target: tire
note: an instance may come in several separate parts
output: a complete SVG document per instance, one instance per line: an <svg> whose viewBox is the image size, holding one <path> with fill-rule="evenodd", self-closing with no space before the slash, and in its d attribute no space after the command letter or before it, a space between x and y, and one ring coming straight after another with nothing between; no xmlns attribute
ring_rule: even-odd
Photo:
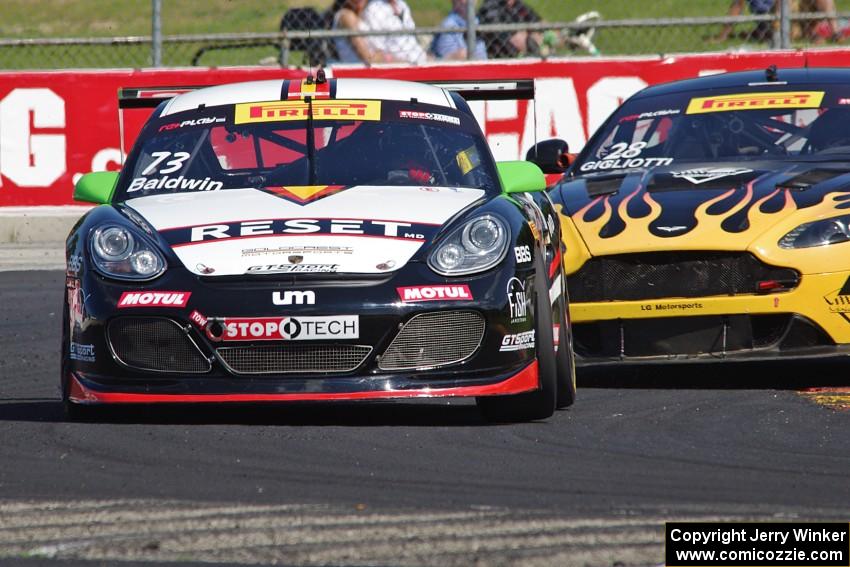
<svg viewBox="0 0 850 567"><path fill-rule="evenodd" d="M535 330L535 345L538 370L539 388L535 391L509 396L478 397L476 401L486 420L493 422L520 422L546 419L554 414L557 398L557 375L553 336L552 312L548 291L546 273L542 266L542 262L538 261L534 281L535 300L534 304Z"/></svg>
<svg viewBox="0 0 850 567"><path fill-rule="evenodd" d="M559 346L556 354L557 378L557 396L556 409L563 409L572 405L576 399L576 382L575 367L571 333L569 329L568 318L565 307L568 302L564 292L559 299L556 307L561 314L561 322L559 330Z"/></svg>
<svg viewBox="0 0 850 567"><path fill-rule="evenodd" d="M72 402L69 397L70 392L69 375L70 371L69 367L70 355L69 351L70 339L69 331L70 319L69 308L66 299L63 306L62 328L62 343L60 349L61 354L60 371L60 384L63 413L65 421L76 422L90 422L98 419L100 407L80 404Z"/></svg>

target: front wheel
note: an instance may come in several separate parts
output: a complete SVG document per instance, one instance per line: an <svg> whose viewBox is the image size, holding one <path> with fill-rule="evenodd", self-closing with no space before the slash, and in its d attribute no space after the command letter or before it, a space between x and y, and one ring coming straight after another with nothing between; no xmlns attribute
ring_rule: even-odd
<svg viewBox="0 0 850 567"><path fill-rule="evenodd" d="M553 415L557 400L557 381L556 358L553 337L552 311L546 282L545 271L538 264L534 280L535 344L538 372L539 388L535 391L508 396L479 397L476 401L483 415L489 422L519 422L545 419Z"/></svg>
<svg viewBox="0 0 850 567"><path fill-rule="evenodd" d="M569 320L565 305L568 304L567 296L563 293L556 303L556 307L561 315L561 321L558 332L559 336L559 343L556 356L557 374L557 397L556 408L561 409L572 406L576 399L576 382L575 367L571 331L569 327Z"/></svg>

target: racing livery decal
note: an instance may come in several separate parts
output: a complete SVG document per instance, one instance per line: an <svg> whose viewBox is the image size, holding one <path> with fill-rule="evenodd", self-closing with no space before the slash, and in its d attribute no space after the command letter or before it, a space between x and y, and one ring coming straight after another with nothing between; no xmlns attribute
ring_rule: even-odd
<svg viewBox="0 0 850 567"><path fill-rule="evenodd" d="M134 291L132 292L123 292L118 302L117 308L142 307L185 307L191 295L191 292L160 291L152 292L146 292Z"/></svg>
<svg viewBox="0 0 850 567"><path fill-rule="evenodd" d="M739 175L752 172L753 170L746 168L699 168L686 170L670 172L674 178L682 178L696 185L712 181L726 177Z"/></svg>
<svg viewBox="0 0 850 567"><path fill-rule="evenodd" d="M397 291L402 301L407 302L433 301L450 300L472 300L473 297L468 285L445 285L398 287Z"/></svg>
<svg viewBox="0 0 850 567"><path fill-rule="evenodd" d="M500 351L504 352L531 349L535 348L535 335L533 330L504 336L501 344Z"/></svg>
<svg viewBox="0 0 850 567"><path fill-rule="evenodd" d="M435 234L438 227L426 224L364 219L344 219L288 218L224 223L185 227L160 231L166 240L174 247L198 244L217 240L272 236L303 235L308 234L312 236L326 235L358 236L423 241Z"/></svg>
<svg viewBox="0 0 850 567"><path fill-rule="evenodd" d="M787 108L819 108L825 92L821 91L804 91L800 92L747 93L705 97L699 97L691 99L685 114L691 114L772 108L780 109Z"/></svg>
<svg viewBox="0 0 850 567"><path fill-rule="evenodd" d="M207 337L215 341L249 341L264 340L287 341L314 340L359 339L359 315L344 316L267 317L211 319L206 328Z"/></svg>
<svg viewBox="0 0 850 567"><path fill-rule="evenodd" d="M641 242L656 241L663 247L662 242L674 239L682 246L684 239L693 239L695 244L720 235L731 237L760 232L792 211L817 205L826 200L832 201L836 209L850 207L850 192L842 191L850 179L837 175L806 187L806 191L792 190L787 180L793 176L786 170L774 173L761 170L751 170L745 174L744 168L703 168L704 175L711 175L710 171L723 170L722 178L706 179L696 178L699 183L695 190L653 190L653 184L664 182L664 188L671 187L665 179L675 179L673 174L636 173L622 176L620 191L588 198L587 192L563 190L568 209L576 211L570 216L590 248L598 251L613 246L615 238L639 238ZM716 181L725 182L725 177L745 175L745 180L729 180L727 189L720 192L716 186L704 191L697 189Z"/></svg>
<svg viewBox="0 0 850 567"><path fill-rule="evenodd" d="M298 204L306 204L331 195L335 194L348 188L342 185L319 185L315 186L299 186L277 187L267 187L260 190Z"/></svg>
<svg viewBox="0 0 850 567"><path fill-rule="evenodd" d="M381 111L381 101L355 100L338 101L330 100L318 100L311 103L298 100L288 100L257 103L241 103L235 105L234 124L245 124L263 122L275 122L300 121L311 115L314 120L336 120L341 119L367 121L376 121L380 119Z"/></svg>

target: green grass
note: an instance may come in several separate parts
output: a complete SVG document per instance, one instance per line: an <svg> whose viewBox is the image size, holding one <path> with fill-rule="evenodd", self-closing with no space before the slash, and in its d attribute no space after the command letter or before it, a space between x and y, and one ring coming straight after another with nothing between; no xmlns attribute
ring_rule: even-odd
<svg viewBox="0 0 850 567"><path fill-rule="evenodd" d="M29 38L146 36L151 34L151 0L2 0L2 17L0 21L0 37L6 39ZM296 6L313 6L322 11L330 5L330 0L163 0L162 22L164 35L254 32L275 32L286 8ZM729 0L656 0L652 2L637 2L633 0L526 0L549 22L569 22L582 12L597 9L605 19L705 16L725 15ZM0 47L0 69L88 67L134 67L150 65L150 46ZM744 43L740 40L711 45L705 40L719 31L720 26L686 27L664 27L600 30L594 40L602 53L619 54L701 51L740 46ZM206 65L231 65L254 64L264 58L274 58L277 52L273 47L215 51L205 54L200 63ZM450 7L450 0L408 0L418 25L436 26ZM198 49L206 43L192 44L165 44L163 57L165 65L188 65ZM838 10L850 10L850 0L837 0ZM755 49L763 46L752 42L748 47ZM745 30L752 26L741 25L738 29Z"/></svg>

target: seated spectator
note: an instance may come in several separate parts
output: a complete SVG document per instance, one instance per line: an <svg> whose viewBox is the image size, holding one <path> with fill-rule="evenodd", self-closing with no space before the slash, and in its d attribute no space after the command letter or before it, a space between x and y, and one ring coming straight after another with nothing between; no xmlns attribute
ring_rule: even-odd
<svg viewBox="0 0 850 567"><path fill-rule="evenodd" d="M773 34L773 26L772 22L763 21L765 22L758 22L756 26L752 31L735 34L735 37L740 39L771 42ZM775 5L774 0L746 0L746 3L751 14L756 15L763 15L770 14L774 11ZM726 14L731 17L742 15L745 0L733 0ZM719 42L726 41L732 34L733 24L726 24L718 35L711 39Z"/></svg>
<svg viewBox="0 0 850 567"><path fill-rule="evenodd" d="M452 33L447 32L436 34L431 44L430 50L436 58L447 60L467 60L467 44L465 34L457 32ZM461 28L466 27L466 18L468 6L468 0L452 0L452 10L449 14L441 23L442 28ZM486 48L483 39L477 38L473 58L482 60L487 58Z"/></svg>
<svg viewBox="0 0 850 567"><path fill-rule="evenodd" d="M368 29L376 31L391 31L414 30L415 26L411 11L404 0L369 0L361 17ZM369 36L368 41L372 50L391 56L396 60L411 63L421 63L427 61L427 55L414 34L396 34L393 35Z"/></svg>
<svg viewBox="0 0 850 567"><path fill-rule="evenodd" d="M480 34L486 43L488 56L492 58L507 58L528 55L538 55L540 51L540 45L542 41L542 34L536 32L530 33L523 30L515 32L492 32ZM481 24L532 23L540 22L541 18L535 11L520 0L484 0L478 15Z"/></svg>
<svg viewBox="0 0 850 567"><path fill-rule="evenodd" d="M792 23L791 38L795 40L811 41L817 44L823 43L828 40L841 41L844 35L840 29L836 17L836 8L834 0L792 0L791 7L793 13L805 13L820 12L828 14L828 17L820 20L808 20L796 21Z"/></svg>
<svg viewBox="0 0 850 567"><path fill-rule="evenodd" d="M334 38L334 44L337 54L337 61L344 63L368 63L390 62L395 60L389 53L373 49L367 38L363 36L352 36ZM340 6L334 13L332 23L332 29L343 30L352 30L365 32L370 29L368 25L363 19L363 13L367 5L367 0L339 0L334 4Z"/></svg>

